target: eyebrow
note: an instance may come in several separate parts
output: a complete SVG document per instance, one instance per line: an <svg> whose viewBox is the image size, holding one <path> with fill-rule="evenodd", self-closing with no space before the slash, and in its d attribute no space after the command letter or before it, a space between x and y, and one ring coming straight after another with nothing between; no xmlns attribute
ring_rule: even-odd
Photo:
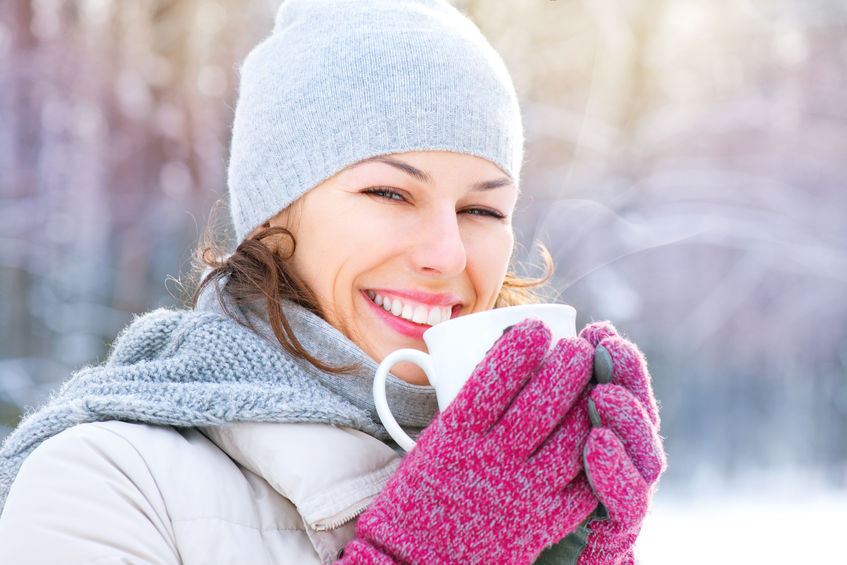
<svg viewBox="0 0 847 565"><path fill-rule="evenodd" d="M398 159L386 156L375 156L355 163L347 168L353 168L360 165L371 162L379 162L387 164L400 170L417 180L431 185L433 181L432 177L426 172ZM502 177L497 179L488 181L479 181L471 186L471 190L488 190L504 186L513 185L512 180L507 177Z"/></svg>

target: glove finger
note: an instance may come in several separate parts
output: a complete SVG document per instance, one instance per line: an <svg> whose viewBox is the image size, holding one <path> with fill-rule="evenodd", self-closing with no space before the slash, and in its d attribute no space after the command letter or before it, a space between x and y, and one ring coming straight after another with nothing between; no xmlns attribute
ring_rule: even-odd
<svg viewBox="0 0 847 565"><path fill-rule="evenodd" d="M550 533L550 543L558 542L566 535L572 532L583 522L587 519L598 505L598 501L584 472L580 472L577 476L560 491L560 495L553 501L554 507L550 509L548 515L557 517L559 521Z"/></svg>
<svg viewBox="0 0 847 565"><path fill-rule="evenodd" d="M606 519L592 521L589 526L590 533L583 551L579 557L579 565L606 563L613 563L617 565L636 565L633 549L639 532L625 529L619 523Z"/></svg>
<svg viewBox="0 0 847 565"><path fill-rule="evenodd" d="M601 321L599 322L594 322L584 327L578 336L588 341L591 345L595 347L600 344L603 340L609 337L618 336L619 334L610 321Z"/></svg>
<svg viewBox="0 0 847 565"><path fill-rule="evenodd" d="M585 445L584 456L585 470L592 488L602 504L606 507L611 520L619 523L627 529L637 527L641 524L648 508L652 489L644 480L629 458L623 445L611 430L604 428L593 428Z"/></svg>
<svg viewBox="0 0 847 565"><path fill-rule="evenodd" d="M492 439L515 456L523 459L529 457L553 432L590 380L593 360L593 349L586 341L575 337L560 340L544 360L537 373L533 375L514 400L502 419L492 430Z"/></svg>
<svg viewBox="0 0 847 565"><path fill-rule="evenodd" d="M544 500L541 512L545 516L544 523L538 523L524 530L526 536L521 543L529 552L517 559L508 562L512 563L527 563L536 562L538 548L548 547L558 542L567 535L575 530L591 513L597 507L598 502L583 472L577 477L567 486L554 492Z"/></svg>
<svg viewBox="0 0 847 565"><path fill-rule="evenodd" d="M612 382L628 389L641 403L647 411L651 423L657 428L659 427L659 413L657 403L652 389L651 380L646 361L640 350L632 343L618 336L612 336L603 339L600 345L607 350L612 360L614 369Z"/></svg>
<svg viewBox="0 0 847 565"><path fill-rule="evenodd" d="M441 420L446 427L455 429L464 428L478 434L488 429L501 418L513 399L533 373L548 351L551 340L551 332L540 320L528 319L517 324L504 333L486 354L482 361L475 368L468 381L442 415Z"/></svg>
<svg viewBox="0 0 847 565"><path fill-rule="evenodd" d="M530 460L530 464L535 468L543 470L544 476L544 482L555 485L565 485L572 481L583 469L583 450L591 428L587 406L588 392L586 389L573 405L570 410L551 436L540 447Z"/></svg>
<svg viewBox="0 0 847 565"><path fill-rule="evenodd" d="M611 429L620 440L628 455L646 483L651 484L656 482L666 466L666 460L661 438L649 420L649 416L640 401L625 388L612 384L596 385L589 395L594 404L604 427Z"/></svg>

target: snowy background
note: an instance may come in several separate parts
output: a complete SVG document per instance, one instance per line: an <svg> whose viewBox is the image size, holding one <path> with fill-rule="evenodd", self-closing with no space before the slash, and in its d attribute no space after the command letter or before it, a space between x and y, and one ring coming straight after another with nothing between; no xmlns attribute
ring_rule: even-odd
<svg viewBox="0 0 847 565"><path fill-rule="evenodd" d="M559 298L577 307L581 322L609 318L647 353L661 405L669 466L639 542L642 563L847 563L841 530L847 522L847 7L843 0L457 0L502 54L515 78L525 119L527 148L517 229L531 273L534 241L545 242L558 264L554 285ZM136 312L179 304L185 297L193 250L217 200L225 198L225 167L239 61L268 32L278 0L5 0L0 18L0 437L75 368L102 359L111 340Z"/></svg>

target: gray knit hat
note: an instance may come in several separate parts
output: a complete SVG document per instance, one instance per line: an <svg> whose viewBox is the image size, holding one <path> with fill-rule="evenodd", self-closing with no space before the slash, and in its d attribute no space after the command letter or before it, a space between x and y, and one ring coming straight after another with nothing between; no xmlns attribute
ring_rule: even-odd
<svg viewBox="0 0 847 565"><path fill-rule="evenodd" d="M513 85L503 61L472 22L444 0L286 0L279 10L272 34L252 50L242 65L239 97L235 113L228 177L231 213L238 243L247 237L251 231L317 185L353 163L373 156L407 151L444 150L475 155L492 161L518 184L523 152L523 135L519 107Z"/></svg>

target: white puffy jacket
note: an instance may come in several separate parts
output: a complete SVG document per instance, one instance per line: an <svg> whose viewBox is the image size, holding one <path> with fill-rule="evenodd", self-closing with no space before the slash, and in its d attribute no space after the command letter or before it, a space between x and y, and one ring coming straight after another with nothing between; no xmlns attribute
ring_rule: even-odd
<svg viewBox="0 0 847 565"><path fill-rule="evenodd" d="M354 534L355 519L383 488L401 460L389 446L363 432L321 424L278 424L244 423L219 428L179 429L112 421L77 425L44 442L26 459L12 487L0 521L0 563L5 565L117 563L138 564L197 564L304 565L333 562Z"/></svg>

